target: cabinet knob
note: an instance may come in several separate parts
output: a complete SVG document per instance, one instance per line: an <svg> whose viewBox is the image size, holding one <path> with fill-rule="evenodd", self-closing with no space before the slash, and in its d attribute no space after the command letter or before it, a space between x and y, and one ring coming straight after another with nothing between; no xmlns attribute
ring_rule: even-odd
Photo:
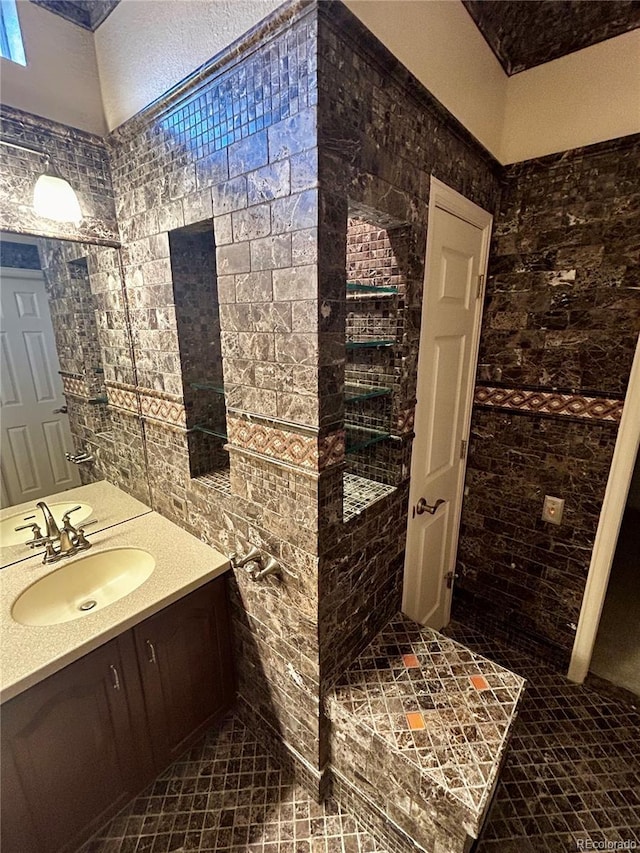
<svg viewBox="0 0 640 853"><path fill-rule="evenodd" d="M110 667L112 678L112 685L115 690L120 690L120 679L119 674L117 669L114 665L110 665Z"/></svg>
<svg viewBox="0 0 640 853"><path fill-rule="evenodd" d="M148 653L148 662L154 664L156 663L156 654L154 645L149 639L145 640Z"/></svg>

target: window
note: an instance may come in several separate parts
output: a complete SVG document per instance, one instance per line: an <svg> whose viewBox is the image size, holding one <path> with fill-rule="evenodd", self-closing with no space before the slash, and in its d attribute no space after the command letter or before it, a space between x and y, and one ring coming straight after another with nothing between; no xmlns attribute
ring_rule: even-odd
<svg viewBox="0 0 640 853"><path fill-rule="evenodd" d="M22 65L26 65L26 60L15 0L0 0L0 56Z"/></svg>

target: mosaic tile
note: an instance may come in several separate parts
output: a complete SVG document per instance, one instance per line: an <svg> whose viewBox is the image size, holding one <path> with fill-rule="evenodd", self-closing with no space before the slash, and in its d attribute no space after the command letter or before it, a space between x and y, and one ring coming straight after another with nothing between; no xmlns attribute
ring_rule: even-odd
<svg viewBox="0 0 640 853"><path fill-rule="evenodd" d="M422 627L399 615L384 628L338 681L328 700L328 714L336 729L336 749L340 741L341 728L359 739L373 738L370 749L384 762L402 790L409 796L418 797L430 780L449 797L464 807L465 825L477 830L486 811L524 686L523 679L428 628ZM347 761L365 761L369 750L359 757L352 755ZM407 666L407 658L417 658L420 667ZM451 815L443 813L443 824ZM419 780L419 790L415 789L415 779Z"/></svg>
<svg viewBox="0 0 640 853"><path fill-rule="evenodd" d="M258 853L387 853L359 824L357 819L330 801L319 806L302 790L291 769L280 768L267 752L262 742L235 717L231 717L219 730L209 732L202 742L169 767L127 807L80 849L77 853L115 853L189 851L200 853L254 851Z"/></svg>
<svg viewBox="0 0 640 853"><path fill-rule="evenodd" d="M471 649L527 678L527 685L494 799L477 847L477 853L550 853L580 849L579 844L599 844L601 849L613 849L612 845L640 846L640 756L637 745L640 739L640 709L584 686L573 684L544 662L522 651L486 637L476 630L455 622L446 629L446 634Z"/></svg>
<svg viewBox="0 0 640 853"><path fill-rule="evenodd" d="M547 391L529 391L500 387L476 386L474 396L474 404L536 414L545 414L557 416L612 421L619 421L622 415L624 401L620 399L609 399L579 394L572 394Z"/></svg>
<svg viewBox="0 0 640 853"><path fill-rule="evenodd" d="M297 465L308 470L323 470L342 461L344 457L344 431L340 430L323 436L295 431L265 422L256 423L248 419L228 416L229 441L232 445Z"/></svg>
<svg viewBox="0 0 640 853"><path fill-rule="evenodd" d="M367 479L345 471L344 476L343 519L345 523L360 514L379 500L395 491L395 487Z"/></svg>

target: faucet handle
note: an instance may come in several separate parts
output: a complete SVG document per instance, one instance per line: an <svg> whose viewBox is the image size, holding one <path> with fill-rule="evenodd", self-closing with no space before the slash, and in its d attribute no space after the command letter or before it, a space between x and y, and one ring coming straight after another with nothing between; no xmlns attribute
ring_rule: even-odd
<svg viewBox="0 0 640 853"><path fill-rule="evenodd" d="M44 541L41 530L38 524L34 522L14 528L16 532L30 528L32 532L32 539L28 539L24 544L33 548L36 546L44 543ZM35 516L31 516L33 519Z"/></svg>
<svg viewBox="0 0 640 853"><path fill-rule="evenodd" d="M64 521L64 518L68 518L72 513L82 509L82 505L78 505L70 509L64 514L63 519Z"/></svg>
<svg viewBox="0 0 640 853"><path fill-rule="evenodd" d="M30 528L37 527L37 524L29 522L30 519L34 519L36 515L31 515L33 516L28 516L23 519L29 523L14 528L14 532L18 532L22 530Z"/></svg>
<svg viewBox="0 0 640 853"><path fill-rule="evenodd" d="M76 532L76 536L75 545L77 550L82 550L87 549L91 547L91 543L86 539L85 534L85 527L98 523L97 519L88 522L82 525L78 528Z"/></svg>

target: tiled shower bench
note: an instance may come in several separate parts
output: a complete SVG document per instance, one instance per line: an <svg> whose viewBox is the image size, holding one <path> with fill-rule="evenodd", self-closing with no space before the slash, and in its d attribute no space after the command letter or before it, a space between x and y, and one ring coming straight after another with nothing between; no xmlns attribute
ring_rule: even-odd
<svg viewBox="0 0 640 853"><path fill-rule="evenodd" d="M383 831L390 849L405 850L418 848L433 853L457 853L468 850L479 834L491 802L525 685L524 679L429 628L422 627L399 614L377 636L341 678L327 699L326 711L331 723L333 795Z"/></svg>

